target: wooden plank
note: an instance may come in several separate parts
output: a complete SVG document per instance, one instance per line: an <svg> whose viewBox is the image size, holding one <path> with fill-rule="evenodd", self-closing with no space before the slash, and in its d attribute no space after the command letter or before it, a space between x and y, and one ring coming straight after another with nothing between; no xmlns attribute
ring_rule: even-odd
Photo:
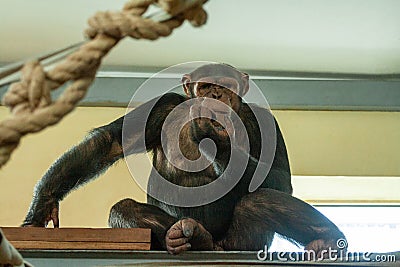
<svg viewBox="0 0 400 267"><path fill-rule="evenodd" d="M107 243L117 242L136 243L134 242L145 243L150 243L151 231L150 229L138 228L97 228L53 228L31 227L6 227L2 229L9 241L53 241L76 242L109 242Z"/></svg>
<svg viewBox="0 0 400 267"><path fill-rule="evenodd" d="M67 250L150 250L151 238L151 230L140 228L118 228L113 229L109 228L52 228L30 227L6 227L2 229L8 240L18 249L23 250L41 249L58 250L58 249Z"/></svg>
<svg viewBox="0 0 400 267"><path fill-rule="evenodd" d="M89 250L91 249L96 250L150 250L150 243L129 243L123 242L119 243L111 242L64 242L60 241L56 242L48 241L9 241L16 249L21 250L37 249L54 250L60 249L65 250L65 249L76 250L80 249Z"/></svg>

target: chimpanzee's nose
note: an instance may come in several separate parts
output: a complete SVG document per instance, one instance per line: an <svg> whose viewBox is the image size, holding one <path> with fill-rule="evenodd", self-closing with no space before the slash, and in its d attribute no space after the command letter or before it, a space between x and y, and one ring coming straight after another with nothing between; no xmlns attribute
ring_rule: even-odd
<svg viewBox="0 0 400 267"><path fill-rule="evenodd" d="M222 93L218 91L214 91L213 93L212 91L212 98L215 99L219 100L222 96Z"/></svg>

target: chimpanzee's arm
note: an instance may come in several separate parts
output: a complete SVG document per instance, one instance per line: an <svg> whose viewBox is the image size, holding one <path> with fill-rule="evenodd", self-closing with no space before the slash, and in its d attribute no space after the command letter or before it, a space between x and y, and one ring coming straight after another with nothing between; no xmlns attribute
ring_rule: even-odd
<svg viewBox="0 0 400 267"><path fill-rule="evenodd" d="M269 188L292 194L291 174L287 151L283 137L278 123L270 111L256 105L250 104L251 111L256 117L257 125L260 130L262 136L262 140L253 141L259 148L262 155L258 158L250 156L247 167L246 172L252 179L252 183L250 183L250 190L254 190L255 181L263 181L260 186L260 188ZM268 164L265 162L270 162L270 153L274 153L273 162ZM248 134L252 134L254 126L250 127L250 132L248 129ZM271 137L275 132L275 138ZM275 144L275 148L270 146ZM256 173L253 172L257 169Z"/></svg>
<svg viewBox="0 0 400 267"><path fill-rule="evenodd" d="M267 177L261 185L260 188L269 188L292 194L293 191L291 183L291 173L287 151L285 143L279 126L275 118L276 136L276 147L274 160L271 167Z"/></svg>
<svg viewBox="0 0 400 267"><path fill-rule="evenodd" d="M253 157L241 149L233 147L230 159L230 168L225 168L225 175L228 177L236 175L237 171L235 167L245 164L247 161L247 166L240 182L236 188L242 192L239 194L245 194L249 192L249 190L253 191L258 188L269 188L281 191L292 195L292 190L290 169L282 167L284 163L279 157L281 155L276 154L272 165L270 169L268 164ZM251 184L257 181L262 181L260 185L256 187Z"/></svg>
<svg viewBox="0 0 400 267"><path fill-rule="evenodd" d="M153 148L160 142L161 126L169 112L176 105L183 101L183 97L179 95L170 93L165 95L160 98L156 98L140 106L124 116L107 125L94 129L82 142L71 149L63 155L53 164L42 178L36 185L32 202L23 225L45 226L49 220L53 220L54 225L58 227L58 202L62 200L70 191L91 180L104 171L115 162L123 157L124 153L122 146L122 130L125 116L125 122L129 120L129 135L125 136L128 141L125 149L127 153L140 153ZM144 144L144 137L146 146Z"/></svg>
<svg viewBox="0 0 400 267"><path fill-rule="evenodd" d="M117 160L122 157L122 150L117 141L123 118L119 119L105 126L95 129L79 144L75 146L60 157L48 170L36 186L30 208L24 221L24 225L45 226L49 220L53 220L54 225L58 227L58 202L62 200L69 192L84 183L89 181L98 174L105 170Z"/></svg>
<svg viewBox="0 0 400 267"><path fill-rule="evenodd" d="M260 124L267 122L273 123L275 124L276 142L275 153L272 165L266 163L265 157L263 159L259 159L250 155L239 147L232 146L230 158L230 163L231 169L225 169L227 161L226 159L219 160L217 157L216 162L220 167L220 169L224 170L230 175L234 175L238 172L236 166L243 166L247 161L247 167L241 181L241 186L244 191L252 188L247 187L254 178L259 181L263 181L259 187L262 188L269 188L292 194L291 174L287 152L284 140L278 124L272 114L268 111L260 107L252 106L252 112L255 112ZM264 153L270 153L269 149L265 148L272 139L268 137L272 132L271 126L263 125L259 125L259 128L264 128L261 132L264 136L266 143L263 145L261 140L256 140L250 136L249 136L249 140L253 140L253 146L263 149L264 155L267 157L271 156ZM255 133L249 125L248 134L250 135Z"/></svg>
<svg viewBox="0 0 400 267"><path fill-rule="evenodd" d="M232 148L231 165L234 168L226 169L228 176L236 174L236 167L247 162L247 166L241 182L241 190L249 190L253 191L258 188L269 188L281 191L290 194L293 192L289 162L284 141L277 122L275 120L276 128L276 146L274 159L271 165L262 160L256 158L239 148L235 147Z"/></svg>

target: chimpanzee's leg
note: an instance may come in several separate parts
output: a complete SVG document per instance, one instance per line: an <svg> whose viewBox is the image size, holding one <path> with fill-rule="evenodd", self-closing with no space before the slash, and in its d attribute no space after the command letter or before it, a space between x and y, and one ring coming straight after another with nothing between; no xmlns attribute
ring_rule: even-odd
<svg viewBox="0 0 400 267"><path fill-rule="evenodd" d="M108 222L110 227L115 228L150 228L152 237L151 246L152 249L166 249L165 240L166 231L178 220L157 207L149 204L140 203L130 199L125 199L118 202L111 208Z"/></svg>
<svg viewBox="0 0 400 267"><path fill-rule="evenodd" d="M266 245L270 246L274 232L278 233L304 246L309 250L313 250L317 253L324 249L332 248L333 250L337 248L336 244L337 240L344 237L343 233L328 219L314 208L306 203L286 193L270 189L266 189L262 188L243 197L235 208L233 219L232 223L224 239L218 242L221 247L225 250L260 250Z"/></svg>

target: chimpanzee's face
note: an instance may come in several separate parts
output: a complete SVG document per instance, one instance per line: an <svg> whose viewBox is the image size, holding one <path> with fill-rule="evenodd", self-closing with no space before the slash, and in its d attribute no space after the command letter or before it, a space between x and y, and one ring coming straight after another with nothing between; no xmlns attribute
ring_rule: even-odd
<svg viewBox="0 0 400 267"><path fill-rule="evenodd" d="M231 108L237 113L240 106L240 99L238 95L240 88L239 82L235 78L229 77L205 77L198 80L193 86L193 95L196 97L205 97L214 99L220 101L224 104ZM225 109L222 107L220 113ZM219 108L214 111L219 112ZM213 108L218 108L217 106Z"/></svg>
<svg viewBox="0 0 400 267"><path fill-rule="evenodd" d="M245 94L248 89L248 75L226 65L215 65L211 64L199 68L191 73L183 76L182 80L184 89L188 97L198 99L191 107L190 115L194 118L194 127L196 132L209 133L201 136L215 137L221 141L227 141L230 135L234 134L232 119L232 113L238 113L241 105L242 101L240 96Z"/></svg>
<svg viewBox="0 0 400 267"><path fill-rule="evenodd" d="M238 94L240 87L239 82L235 79L231 77L204 77L192 84L191 97L199 99L198 104L191 106L191 114L202 117L195 119L196 127L197 131L201 131L208 134L207 136L216 138L220 141L227 141L230 134L233 134L232 116L232 112L238 113L241 104L241 100Z"/></svg>

